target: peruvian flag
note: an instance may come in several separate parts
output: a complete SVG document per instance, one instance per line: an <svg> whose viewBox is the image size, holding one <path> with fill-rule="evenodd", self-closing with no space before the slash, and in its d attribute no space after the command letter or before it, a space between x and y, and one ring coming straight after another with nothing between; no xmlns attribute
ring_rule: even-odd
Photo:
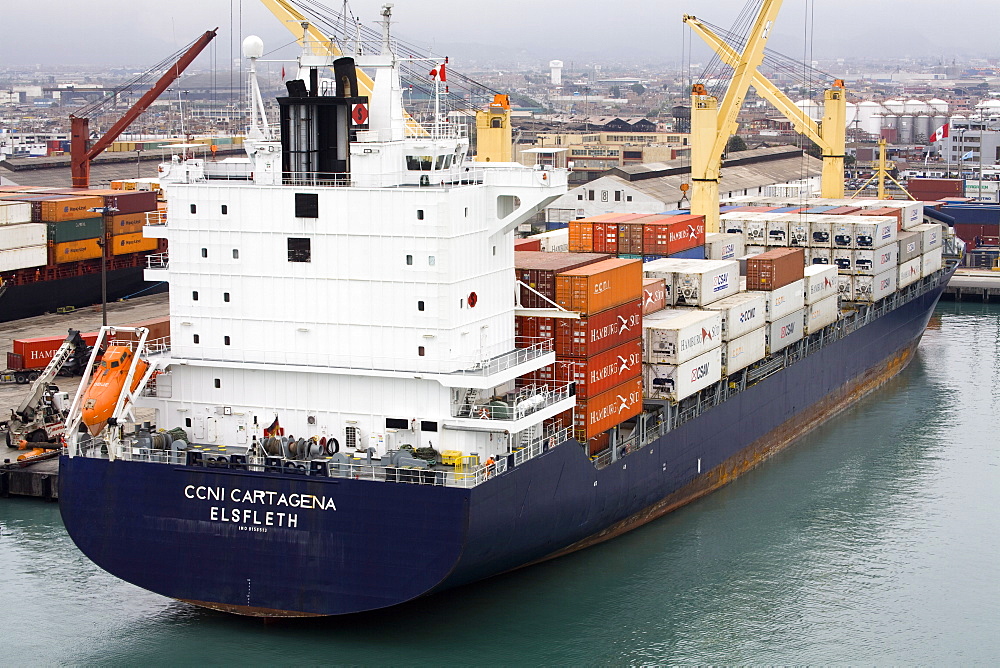
<svg viewBox="0 0 1000 668"><path fill-rule="evenodd" d="M945 138L949 137L949 125L950 124L946 123L934 132L929 139L930 142L934 142L939 141Z"/></svg>
<svg viewBox="0 0 1000 668"><path fill-rule="evenodd" d="M429 75L431 76L432 80L435 79L439 80L442 82L446 82L446 61L430 71Z"/></svg>

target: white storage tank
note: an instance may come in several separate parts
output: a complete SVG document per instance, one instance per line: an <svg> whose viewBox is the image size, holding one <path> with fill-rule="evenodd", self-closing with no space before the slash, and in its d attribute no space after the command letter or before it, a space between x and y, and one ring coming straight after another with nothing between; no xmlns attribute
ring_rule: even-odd
<svg viewBox="0 0 1000 668"><path fill-rule="evenodd" d="M647 398L679 401L719 381L722 376L722 347L718 347L679 365L643 363L644 394Z"/></svg>

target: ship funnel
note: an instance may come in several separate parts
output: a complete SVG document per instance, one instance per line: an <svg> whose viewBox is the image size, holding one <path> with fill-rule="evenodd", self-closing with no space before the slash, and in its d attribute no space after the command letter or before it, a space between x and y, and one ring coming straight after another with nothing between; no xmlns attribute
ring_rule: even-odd
<svg viewBox="0 0 1000 668"><path fill-rule="evenodd" d="M358 95L358 91L357 74L354 59L350 57L343 57L334 61L333 66L336 82L336 97L354 97Z"/></svg>

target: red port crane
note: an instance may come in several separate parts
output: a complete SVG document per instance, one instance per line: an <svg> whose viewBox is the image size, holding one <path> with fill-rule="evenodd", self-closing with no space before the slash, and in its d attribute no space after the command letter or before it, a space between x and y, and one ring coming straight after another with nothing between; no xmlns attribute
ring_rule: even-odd
<svg viewBox="0 0 1000 668"><path fill-rule="evenodd" d="M212 40L216 35L218 27L200 36L141 98L99 139L93 145L89 145L89 118L85 116L78 117L71 114L71 142L70 146L72 186L78 188L89 188L90 162L112 144L136 119L169 87Z"/></svg>

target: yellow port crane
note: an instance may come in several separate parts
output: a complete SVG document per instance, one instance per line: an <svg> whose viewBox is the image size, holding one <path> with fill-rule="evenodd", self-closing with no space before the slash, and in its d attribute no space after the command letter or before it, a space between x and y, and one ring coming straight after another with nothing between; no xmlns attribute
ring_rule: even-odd
<svg viewBox="0 0 1000 668"><path fill-rule="evenodd" d="M733 68L734 74L721 103L699 83L692 87L691 138L692 187L690 196L692 213L705 215L707 232L719 232L719 186L722 158L728 140L738 129L738 116L750 86L792 122L794 128L817 144L822 151L823 163L821 195L827 198L844 198L843 168L846 138L846 91L843 80L837 79L824 95L824 118L820 126L757 70L763 60L767 41L783 0L764 0L750 31L742 54L732 47L694 16L684 14L683 21L717 53L722 61Z"/></svg>

